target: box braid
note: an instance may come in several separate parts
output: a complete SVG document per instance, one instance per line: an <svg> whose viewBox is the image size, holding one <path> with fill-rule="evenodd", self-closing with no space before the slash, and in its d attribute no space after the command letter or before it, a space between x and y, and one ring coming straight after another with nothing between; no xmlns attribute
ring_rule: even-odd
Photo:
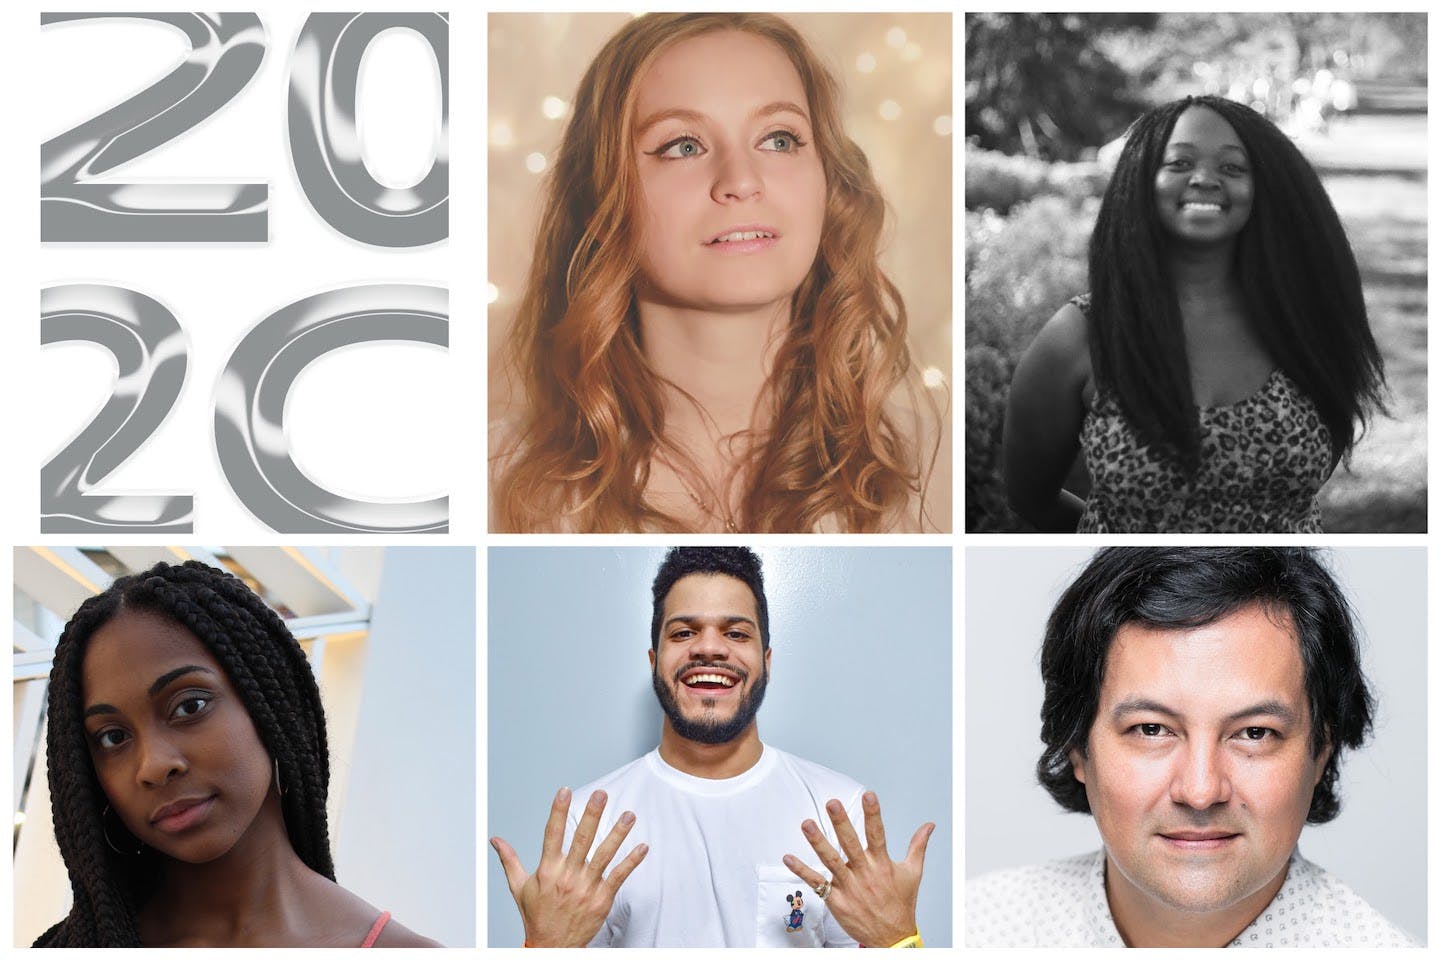
<svg viewBox="0 0 1440 960"><path fill-rule="evenodd" d="M181 565L159 564L144 572L118 579L103 592L86 600L66 625L57 644L48 690L47 765L55 834L71 880L74 901L70 914L38 939L35 946L139 946L136 912L156 887L162 856L146 847L139 856L117 854L106 840L101 819L106 800L95 774L82 721L81 669L86 646L92 634L121 610L147 611L166 617L190 631L219 661L241 698L267 751L278 762L283 789L282 804L289 839L298 856L312 869L333 881L326 806L329 777L329 758L323 710L314 676L301 648L279 616L236 576L191 560ZM113 817L110 824L112 839L119 828Z"/></svg>

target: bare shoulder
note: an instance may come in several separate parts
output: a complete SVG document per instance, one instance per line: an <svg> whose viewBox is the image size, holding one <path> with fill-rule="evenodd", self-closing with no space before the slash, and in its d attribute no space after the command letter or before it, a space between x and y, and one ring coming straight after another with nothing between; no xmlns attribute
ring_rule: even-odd
<svg viewBox="0 0 1440 960"><path fill-rule="evenodd" d="M392 918L383 929L372 946L379 948L402 948L411 947L430 948L443 946L439 942L415 933Z"/></svg>
<svg viewBox="0 0 1440 960"><path fill-rule="evenodd" d="M383 911L347 889L322 877L316 876L323 883L314 885L314 893L322 900L328 927L323 936L325 946L358 947ZM381 931L374 945L378 947L431 947L439 944L406 928L392 917Z"/></svg>
<svg viewBox="0 0 1440 960"><path fill-rule="evenodd" d="M1065 372L1072 378L1083 376L1088 378L1090 371L1089 322L1084 312L1074 303L1067 302L1042 326L1027 351L1027 358L1043 363L1046 369L1056 372Z"/></svg>

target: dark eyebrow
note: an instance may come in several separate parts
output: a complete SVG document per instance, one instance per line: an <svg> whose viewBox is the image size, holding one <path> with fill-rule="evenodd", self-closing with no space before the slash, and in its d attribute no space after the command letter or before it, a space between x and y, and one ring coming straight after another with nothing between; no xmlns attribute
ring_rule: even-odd
<svg viewBox="0 0 1440 960"><path fill-rule="evenodd" d="M150 686L146 694L152 698L179 677L195 672L202 672L214 675L214 671L205 666L192 664L182 666L168 672L157 678ZM87 719L92 715L118 713L118 707L105 703L98 703L87 708L82 715L82 720Z"/></svg>
<svg viewBox="0 0 1440 960"><path fill-rule="evenodd" d="M709 618L701 614L678 614L667 619L661 629L667 629L675 622L689 623L709 619L713 619L725 625L732 625L738 623L744 623L754 628L758 629L757 623L749 617L737 615L721 616L713 618Z"/></svg>
<svg viewBox="0 0 1440 960"><path fill-rule="evenodd" d="M1251 717L1272 717L1286 724L1297 724L1300 718L1295 711L1281 701L1271 699L1259 702L1243 709L1233 712L1224 718L1227 723ZM1117 719L1126 714L1140 712L1156 713L1171 718L1180 718L1180 714L1173 709L1157 701L1136 697L1123 700L1116 704L1111 713L1112 718Z"/></svg>
<svg viewBox="0 0 1440 960"><path fill-rule="evenodd" d="M704 113L683 108L672 108L659 111L647 117L636 126L636 137L642 135L656 124L669 119L678 119L697 124L709 119ZM807 124L811 121L806 111L791 101L782 100L769 103L755 110L751 116L758 117L765 117L782 112L792 112L800 116Z"/></svg>
<svg viewBox="0 0 1440 960"><path fill-rule="evenodd" d="M1221 145L1220 150L1232 150L1237 151L1243 154L1246 152L1243 145L1231 143ZM1194 150L1198 149L1195 144L1181 141L1168 144L1168 147L1173 148L1182 147Z"/></svg>

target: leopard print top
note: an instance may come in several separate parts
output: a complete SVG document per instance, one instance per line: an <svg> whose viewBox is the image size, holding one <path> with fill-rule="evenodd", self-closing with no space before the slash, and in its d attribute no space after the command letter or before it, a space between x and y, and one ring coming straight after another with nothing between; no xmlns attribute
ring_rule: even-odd
<svg viewBox="0 0 1440 960"><path fill-rule="evenodd" d="M1140 440L1113 397L1102 389L1082 425L1080 442L1092 480L1092 490L1077 533L1155 532L1218 533L1322 533L1317 494L1332 471L1331 437L1312 401L1278 368L1256 393L1236 403L1199 409L1201 456L1199 471L1192 477Z"/></svg>

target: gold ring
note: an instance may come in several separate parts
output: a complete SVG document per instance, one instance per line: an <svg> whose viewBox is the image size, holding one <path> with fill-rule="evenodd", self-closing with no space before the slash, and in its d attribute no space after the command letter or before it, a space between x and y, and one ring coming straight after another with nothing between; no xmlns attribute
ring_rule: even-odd
<svg viewBox="0 0 1440 960"><path fill-rule="evenodd" d="M820 884L815 887L815 892L821 900L825 900L831 891L832 885L829 880L825 880Z"/></svg>

